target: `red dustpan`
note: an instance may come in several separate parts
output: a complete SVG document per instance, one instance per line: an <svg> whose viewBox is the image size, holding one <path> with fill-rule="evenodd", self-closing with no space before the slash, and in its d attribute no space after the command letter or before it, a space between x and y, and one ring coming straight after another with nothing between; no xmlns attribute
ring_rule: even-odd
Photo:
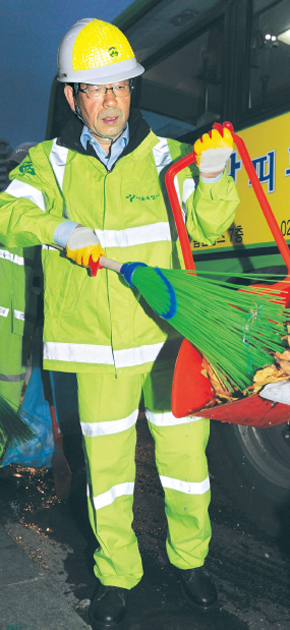
<svg viewBox="0 0 290 630"><path fill-rule="evenodd" d="M199 411L197 415L211 419L229 423L255 427L256 428L268 428L289 422L290 418L290 406L282 403L274 403L261 397L257 394L246 398L209 409L203 409Z"/></svg>
<svg viewBox="0 0 290 630"><path fill-rule="evenodd" d="M214 391L208 378L204 373L203 358L201 354L186 338L182 343L180 348L175 367L172 391L172 412L177 417L184 417L208 404L214 397Z"/></svg>
<svg viewBox="0 0 290 630"><path fill-rule="evenodd" d="M200 353L185 339L181 345L175 368L172 390L172 412L177 417L181 417L197 412L208 418L263 428L285 423L290 420L290 406L279 403L272 403L256 395L249 398L208 409L202 409L200 402L203 395L207 399L204 405L209 403L215 395L209 383L200 393L199 388L200 382L203 386L202 362ZM288 270L288 275L285 281L272 285L274 290L282 290L285 298L285 306L289 305L290 299L290 253L264 192L244 143L242 139L234 133L231 123L226 122L223 126L217 123L213 126L223 135L223 127L228 128L231 132L252 185L263 212ZM170 167L166 175L165 181L178 233L186 270L195 270L192 254L178 198L174 184L174 179L177 174L196 160L194 152ZM189 345L194 349L190 353Z"/></svg>

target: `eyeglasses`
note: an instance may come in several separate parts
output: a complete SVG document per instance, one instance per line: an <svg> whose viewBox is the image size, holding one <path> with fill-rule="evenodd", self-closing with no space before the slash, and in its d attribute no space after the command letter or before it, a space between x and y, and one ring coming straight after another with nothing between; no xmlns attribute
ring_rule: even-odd
<svg viewBox="0 0 290 630"><path fill-rule="evenodd" d="M104 99L108 91L108 90L112 90L115 97L122 98L128 96L131 92L133 88L132 84L128 82L124 84L122 83L115 83L112 87L108 87L101 85L90 85L84 89L79 87L79 91L86 94L87 97L93 100L100 100Z"/></svg>

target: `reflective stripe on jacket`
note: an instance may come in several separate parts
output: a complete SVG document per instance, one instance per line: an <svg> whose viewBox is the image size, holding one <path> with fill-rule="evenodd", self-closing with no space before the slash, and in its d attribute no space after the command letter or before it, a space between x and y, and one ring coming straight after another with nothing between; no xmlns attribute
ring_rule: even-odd
<svg viewBox="0 0 290 630"><path fill-rule="evenodd" d="M33 285L33 281L36 269L35 254L35 250L30 248L17 248L8 250L5 246L0 243L0 334L4 327L5 320L10 317L9 334L13 333L20 336L30 336L34 330L36 318L37 295L35 293ZM5 325L5 331L9 330Z"/></svg>

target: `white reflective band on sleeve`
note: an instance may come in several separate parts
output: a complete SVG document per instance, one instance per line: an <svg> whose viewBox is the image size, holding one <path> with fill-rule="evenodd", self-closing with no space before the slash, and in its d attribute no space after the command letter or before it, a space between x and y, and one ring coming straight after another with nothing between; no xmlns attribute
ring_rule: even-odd
<svg viewBox="0 0 290 630"><path fill-rule="evenodd" d="M180 196L178 183L177 174L174 178L174 184L178 198L179 203L180 205Z"/></svg>
<svg viewBox="0 0 290 630"><path fill-rule="evenodd" d="M184 180L183 187L182 208L182 213L184 221L185 222L186 222L187 216L187 210L186 203L188 199L192 193L195 189L195 183L193 178L188 178Z"/></svg>
<svg viewBox="0 0 290 630"><path fill-rule="evenodd" d="M153 154L158 174L163 170L163 168L171 164L172 160L168 145L167 139L159 137L159 141L153 149Z"/></svg>
<svg viewBox="0 0 290 630"><path fill-rule="evenodd" d="M9 312L9 308L1 307L0 305L0 316L3 317L7 317Z"/></svg>
<svg viewBox="0 0 290 630"><path fill-rule="evenodd" d="M172 159L168 145L167 139L159 137L159 142L153 149L153 154L157 170L159 175L164 168L172 164ZM174 184L178 198L180 204L180 194L177 176L174 176ZM185 220L184 211L183 216Z"/></svg>
<svg viewBox="0 0 290 630"><path fill-rule="evenodd" d="M12 196L18 198L23 198L28 199L38 206L41 210L45 212L46 208L45 202L45 198L42 192L36 188L24 182L15 179L10 183L5 192L6 192Z"/></svg>
<svg viewBox="0 0 290 630"><path fill-rule="evenodd" d="M114 351L114 356L111 346L94 345L84 344L71 344L55 342L44 342L44 357L46 360L59 361L64 361L91 364L91 363L110 365L114 365L114 357L116 367L118 368L135 366L154 361L157 357L164 344L162 343Z"/></svg>
<svg viewBox="0 0 290 630"><path fill-rule="evenodd" d="M95 509L97 510L112 504L116 498L121 497L127 495L133 495L134 487L134 482L128 482L113 486L111 489L104 493L95 497L93 497L93 501Z"/></svg>
<svg viewBox="0 0 290 630"><path fill-rule="evenodd" d="M14 310L14 315L16 319L20 320L25 321L25 313L21 311L17 310Z"/></svg>
<svg viewBox="0 0 290 630"><path fill-rule="evenodd" d="M135 425L137 420L138 414L138 409L137 409L127 417L113 421L91 422L90 423L80 422L83 435L87 437L95 437L108 435L115 434L125 431Z"/></svg>
<svg viewBox="0 0 290 630"><path fill-rule="evenodd" d="M68 148L63 147L56 145L56 138L53 143L52 149L49 158L49 160L60 188L62 191L63 181L64 175L68 152Z"/></svg>
<svg viewBox="0 0 290 630"><path fill-rule="evenodd" d="M24 266L25 264L25 260L24 258L19 256L15 254L13 259L13 263L16 264L18 264L20 266Z"/></svg>
<svg viewBox="0 0 290 630"><path fill-rule="evenodd" d="M118 248L127 247L161 241L171 241L171 236L169 223L165 222L161 222L118 231L116 230L103 230L95 229L95 232L99 239L103 247L120 247Z"/></svg>
<svg viewBox="0 0 290 630"><path fill-rule="evenodd" d="M195 183L193 178L186 178L183 184L183 198L182 200L184 204L185 204L187 200L192 193L195 189Z"/></svg>
<svg viewBox="0 0 290 630"><path fill-rule="evenodd" d="M12 253L12 252L6 250L0 249L0 258L8 260L13 263L22 266L24 266L25 263L24 258Z"/></svg>
<svg viewBox="0 0 290 630"><path fill-rule="evenodd" d="M195 188L195 183L193 179L189 178L185 179L183 186L183 191L182 204L181 204L180 197L177 175L174 178L174 184L178 198L179 202L181 205L181 209L184 222L186 221L187 211L186 206L186 202L189 197L194 190Z"/></svg>
<svg viewBox="0 0 290 630"><path fill-rule="evenodd" d="M181 492L187 494L197 495L201 495L207 492L210 488L210 481L209 476L201 482L187 482L172 478L160 475L161 483L163 487Z"/></svg>
<svg viewBox="0 0 290 630"><path fill-rule="evenodd" d="M44 244L40 247L44 250L48 250L56 252L60 253L59 252L58 248L48 245L44 245Z"/></svg>
<svg viewBox="0 0 290 630"><path fill-rule="evenodd" d="M183 424L189 424L198 421L202 419L202 417L194 416L189 416L180 418L176 418L172 413L173 412L154 413L148 409L146 409L145 412L146 417L150 422L156 426L164 427L168 427Z"/></svg>

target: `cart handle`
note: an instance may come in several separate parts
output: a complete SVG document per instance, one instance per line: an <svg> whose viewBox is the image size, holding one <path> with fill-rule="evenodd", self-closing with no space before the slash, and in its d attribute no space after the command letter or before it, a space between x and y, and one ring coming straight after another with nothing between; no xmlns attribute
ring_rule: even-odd
<svg viewBox="0 0 290 630"><path fill-rule="evenodd" d="M244 142L241 137L234 133L233 125L229 122L225 122L222 126L220 123L214 123L213 127L221 133L223 128L227 128L231 133L251 183L257 199L283 259L287 268L290 277L290 252L287 243L283 236L263 189ZM195 152L193 152L172 165L168 170L165 177L165 182L171 204L172 209L180 242L186 270L194 270L195 266L185 224L183 218L177 193L174 184L174 179L177 174L196 160Z"/></svg>
<svg viewBox="0 0 290 630"><path fill-rule="evenodd" d="M185 225L183 218L177 193L175 188L174 181L175 176L182 170L197 160L194 152L183 158L171 166L166 173L165 178L165 182L170 201L179 238L184 261L185 267L188 270L195 270L195 265Z"/></svg>
<svg viewBox="0 0 290 630"><path fill-rule="evenodd" d="M248 152L243 139L235 133L232 125L230 122L226 122L222 125L232 133L234 141L238 150L244 166L254 190L258 201L271 231L273 235L279 250L287 268L289 275L290 273L290 252L287 244L282 234L276 219L264 191ZM215 123L212 127L219 129L219 125Z"/></svg>

